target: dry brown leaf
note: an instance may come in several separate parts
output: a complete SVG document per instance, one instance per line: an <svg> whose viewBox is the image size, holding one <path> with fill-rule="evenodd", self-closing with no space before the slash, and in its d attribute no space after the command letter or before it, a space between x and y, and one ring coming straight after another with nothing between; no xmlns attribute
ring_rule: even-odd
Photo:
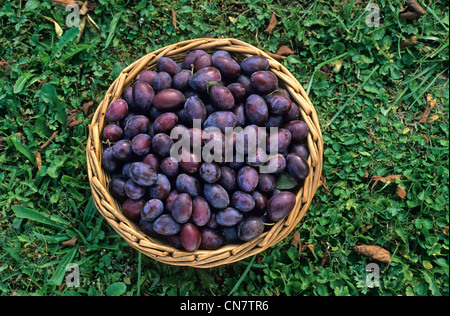
<svg viewBox="0 0 450 316"><path fill-rule="evenodd" d="M330 76L331 72L331 70L325 65L323 66L318 70L320 71L328 77Z"/></svg>
<svg viewBox="0 0 450 316"><path fill-rule="evenodd" d="M398 186L396 191L399 197L403 199L406 197L407 193L405 190L399 187Z"/></svg>
<svg viewBox="0 0 450 316"><path fill-rule="evenodd" d="M326 184L326 177L327 176L323 175L321 177L321 183L324 188L325 193L328 194L330 193L330 191Z"/></svg>
<svg viewBox="0 0 450 316"><path fill-rule="evenodd" d="M8 62L6 62L0 61L0 67L1 67L6 70L11 68L10 65L11 64L15 62L15 60L12 61Z"/></svg>
<svg viewBox="0 0 450 316"><path fill-rule="evenodd" d="M391 262L390 253L385 249L379 246L373 245L368 245L360 244L362 245L358 245L354 246L354 250L358 253L362 255L375 261L377 261L381 263L389 263Z"/></svg>
<svg viewBox="0 0 450 316"><path fill-rule="evenodd" d="M87 17L85 16L83 16L79 25L79 35L78 33L77 38L79 41L81 37L84 31L84 30L86 23Z"/></svg>
<svg viewBox="0 0 450 316"><path fill-rule="evenodd" d="M408 0L407 4L409 9L414 12L415 12L420 15L425 15L426 13L426 12L423 8L417 1L413 0Z"/></svg>
<svg viewBox="0 0 450 316"><path fill-rule="evenodd" d="M419 17L420 16L416 13L411 11L404 11L399 14L399 17L404 19L408 21L413 21L418 19Z"/></svg>
<svg viewBox="0 0 450 316"><path fill-rule="evenodd" d="M406 39L401 43L400 47L403 48L411 46L413 46L418 43L417 37L415 35L411 35L409 39Z"/></svg>
<svg viewBox="0 0 450 316"><path fill-rule="evenodd" d="M270 34L271 34L273 30L277 24L278 22L274 13L272 13L271 20L268 27L266 28L265 33Z"/></svg>
<svg viewBox="0 0 450 316"><path fill-rule="evenodd" d="M35 152L35 157L36 165L39 171L41 171L42 164L40 151L39 150Z"/></svg>
<svg viewBox="0 0 450 316"><path fill-rule="evenodd" d="M426 14L426 12L421 5L418 4L417 1L413 0L408 0L407 4L407 8L401 12L400 11L399 17L405 19L409 21L413 21Z"/></svg>
<svg viewBox="0 0 450 316"><path fill-rule="evenodd" d="M427 105L419 121L420 123L424 123L427 122L428 118L429 115L431 111L435 106L436 102L436 98L433 98L431 94L427 95Z"/></svg>
<svg viewBox="0 0 450 316"><path fill-rule="evenodd" d="M81 10L80 8L80 13L81 15L85 15L90 11L94 9L97 5L98 4L89 1L85 1L82 5Z"/></svg>
<svg viewBox="0 0 450 316"><path fill-rule="evenodd" d="M89 110L94 104L94 102L92 101L88 101L90 102L85 103L82 107L81 109L85 116L87 116Z"/></svg>
<svg viewBox="0 0 450 316"><path fill-rule="evenodd" d="M391 175L384 177L379 176L376 175L371 177L371 179L375 181L373 185L372 186L371 191L375 187L378 182L380 182L385 183L389 181L390 182L395 182L397 178L401 179L402 177L402 175Z"/></svg>
<svg viewBox="0 0 450 316"><path fill-rule="evenodd" d="M314 250L315 244L310 244L302 243L301 241L299 231L295 232L291 241L291 245L297 249L300 257L300 253L301 253L309 249L312 254L314 254Z"/></svg>
<svg viewBox="0 0 450 316"><path fill-rule="evenodd" d="M61 243L63 247L66 246L74 246L76 244L77 238L75 235L74 237L73 237L69 240L65 241Z"/></svg>
<svg viewBox="0 0 450 316"><path fill-rule="evenodd" d="M300 235L298 231L296 231L293 236L291 243L292 246L298 249L300 249L301 244Z"/></svg>
<svg viewBox="0 0 450 316"><path fill-rule="evenodd" d="M284 56L288 56L294 54L295 52L288 47L284 45L280 47L276 53L278 55Z"/></svg>
<svg viewBox="0 0 450 316"><path fill-rule="evenodd" d="M304 244L299 252L300 253L306 251L308 248L313 255L314 255L314 250L315 244L305 244L305 246Z"/></svg>
<svg viewBox="0 0 450 316"><path fill-rule="evenodd" d="M320 264L321 267L325 267L324 266L330 255L329 251L327 249L324 254L324 258L323 256L321 263Z"/></svg>
<svg viewBox="0 0 450 316"><path fill-rule="evenodd" d="M65 7L70 4L75 3L79 6L83 6L83 2L81 1L65 0L53 0L53 2L55 5L59 5Z"/></svg>
<svg viewBox="0 0 450 316"><path fill-rule="evenodd" d="M178 30L177 23L177 17L176 12L172 7L172 24L176 30L177 28Z"/></svg>
<svg viewBox="0 0 450 316"><path fill-rule="evenodd" d="M71 122L68 124L68 127L73 127L75 126L83 123L83 121L76 120Z"/></svg>
<svg viewBox="0 0 450 316"><path fill-rule="evenodd" d="M431 123L437 120L438 118L439 120L439 116L435 114L436 115L432 115L430 119L427 120L427 123Z"/></svg>

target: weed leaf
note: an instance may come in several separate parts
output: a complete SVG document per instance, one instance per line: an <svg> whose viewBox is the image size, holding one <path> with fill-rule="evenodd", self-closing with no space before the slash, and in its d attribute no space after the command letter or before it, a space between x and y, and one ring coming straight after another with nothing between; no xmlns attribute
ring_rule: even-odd
<svg viewBox="0 0 450 316"><path fill-rule="evenodd" d="M110 24L110 28L109 33L104 49L108 48L115 34L115 30L118 23L122 14L125 11L121 11L115 15Z"/></svg>
<svg viewBox="0 0 450 316"><path fill-rule="evenodd" d="M13 90L15 94L16 94L20 93L23 89L25 85L25 84L29 78L33 76L33 74L31 73L25 73L19 77L16 82L14 86L14 90Z"/></svg>
<svg viewBox="0 0 450 316"><path fill-rule="evenodd" d="M65 108L64 106L58 99L55 87L50 83L46 83L42 86L41 91L41 95L43 100L50 105L52 109L56 114L56 118L66 129L67 123L67 118Z"/></svg>
<svg viewBox="0 0 450 316"><path fill-rule="evenodd" d="M65 230L65 227L54 221L45 215L33 209L18 205L16 205L12 207L12 208L17 218L23 218L38 222L64 230Z"/></svg>

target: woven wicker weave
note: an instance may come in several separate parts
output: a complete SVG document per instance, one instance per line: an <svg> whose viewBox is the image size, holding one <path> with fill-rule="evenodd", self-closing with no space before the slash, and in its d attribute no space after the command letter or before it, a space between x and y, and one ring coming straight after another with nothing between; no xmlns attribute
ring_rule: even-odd
<svg viewBox="0 0 450 316"><path fill-rule="evenodd" d="M319 184L322 168L323 140L316 111L302 86L284 66L264 52L253 46L236 39L216 39L207 38L184 41L159 49L141 58L125 68L109 88L104 98L96 110L89 128L89 136L86 150L88 174L94 201L98 210L111 226L133 247L147 256L156 260L167 264L203 268L213 267L238 261L261 252L282 240L293 230L305 214L310 204ZM287 90L295 102L299 105L302 118L308 125L310 132L307 138L307 143L310 154L308 160L310 167L309 176L304 180L304 185L297 194L297 202L293 210L288 217L276 223L269 230L253 240L242 244L226 245L214 251L199 250L192 253L179 250L159 240L150 237L140 231L139 227L124 216L121 211L121 207L108 192L109 174L102 168L101 161L103 151L101 136L105 123L105 112L110 103L121 97L123 90L133 83L138 74L143 70L155 68L157 60L162 57L169 57L176 61L181 61L188 52L196 49L200 49L210 52L217 50L225 50L230 52L238 61L252 55L262 55L269 60L270 70L276 74L279 80L279 85Z"/></svg>

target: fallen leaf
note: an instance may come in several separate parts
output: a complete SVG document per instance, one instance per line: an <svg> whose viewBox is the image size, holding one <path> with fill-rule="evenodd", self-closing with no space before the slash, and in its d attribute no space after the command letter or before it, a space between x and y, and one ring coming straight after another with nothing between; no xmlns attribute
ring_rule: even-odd
<svg viewBox="0 0 450 316"><path fill-rule="evenodd" d="M270 34L271 34L273 30L277 24L278 22L274 13L272 13L271 20L268 27L266 28L265 33Z"/></svg>
<svg viewBox="0 0 450 316"><path fill-rule="evenodd" d="M78 115L78 109L73 109L68 111L67 122L69 126L72 122L76 121L76 119Z"/></svg>
<svg viewBox="0 0 450 316"><path fill-rule="evenodd" d="M406 197L407 193L405 190L399 187L398 186L396 191L399 197L403 199Z"/></svg>
<svg viewBox="0 0 450 316"><path fill-rule="evenodd" d="M101 32L99 27L91 17L88 13L87 15L88 21L90 25L94 28L95 32L100 36L101 36Z"/></svg>
<svg viewBox="0 0 450 316"><path fill-rule="evenodd" d="M77 121L73 121L68 124L68 127L72 127L83 123L83 121L75 120Z"/></svg>
<svg viewBox="0 0 450 316"><path fill-rule="evenodd" d="M172 7L172 24L176 30L177 28L178 30L177 23L177 17L176 12Z"/></svg>
<svg viewBox="0 0 450 316"><path fill-rule="evenodd" d="M375 181L373 185L372 186L371 191L375 187L378 182L380 182L385 183L389 181L390 182L395 182L397 178L400 179L402 178L402 175L391 175L384 177L380 177L382 176L375 175L370 178Z"/></svg>
<svg viewBox="0 0 450 316"><path fill-rule="evenodd" d="M55 31L58 36L62 36L63 32L62 28L60 26L53 18L45 16L42 16L49 21L54 23L55 29Z"/></svg>
<svg viewBox="0 0 450 316"><path fill-rule="evenodd" d="M422 115L419 120L420 123L424 123L427 122L428 118L429 115L431 111L435 106L436 102L436 98L433 98L431 94L427 95L427 105Z"/></svg>
<svg viewBox="0 0 450 316"><path fill-rule="evenodd" d="M334 67L332 69L334 73L339 73L342 68L344 59L340 59L332 63L330 63L330 66Z"/></svg>
<svg viewBox="0 0 450 316"><path fill-rule="evenodd" d="M81 10L80 8L80 13L81 15L85 15L90 11L94 9L94 8L98 5L94 3L89 1L85 1L82 5Z"/></svg>
<svg viewBox="0 0 450 316"><path fill-rule="evenodd" d="M331 70L325 65L323 66L318 70L320 71L328 77L330 76L331 72Z"/></svg>
<svg viewBox="0 0 450 316"><path fill-rule="evenodd" d="M306 244L304 245L303 245L299 253L303 252L307 250L309 250L314 256L314 250L315 244Z"/></svg>
<svg viewBox="0 0 450 316"><path fill-rule="evenodd" d="M385 249L379 246L373 245L368 245L360 244L362 245L358 245L354 246L354 250L358 253L362 255L375 261L377 261L381 263L389 263L391 262L390 253Z"/></svg>
<svg viewBox="0 0 450 316"><path fill-rule="evenodd" d="M420 4L415 0L408 0L407 4L409 9L414 12L415 12L420 15L425 15L426 13L426 12Z"/></svg>
<svg viewBox="0 0 450 316"><path fill-rule="evenodd" d="M438 118L439 120L439 116L435 114L436 115L432 115L430 119L427 120L427 123L431 123L437 120Z"/></svg>
<svg viewBox="0 0 450 316"><path fill-rule="evenodd" d="M325 193L328 194L330 193L330 191L326 184L326 177L327 176L323 175L321 177L321 183L324 188Z"/></svg>
<svg viewBox="0 0 450 316"><path fill-rule="evenodd" d="M40 151L39 150L35 152L35 157L36 165L39 171L41 171L42 164Z"/></svg>
<svg viewBox="0 0 450 316"><path fill-rule="evenodd" d="M69 240L63 242L60 244L64 247L65 246L74 246L76 244L77 238L75 235L74 237L73 237Z"/></svg>
<svg viewBox="0 0 450 316"><path fill-rule="evenodd" d="M86 16L87 16L88 20L92 26L93 26L96 31L96 32L100 32L100 28L99 27L91 17L88 13Z"/></svg>
<svg viewBox="0 0 450 316"><path fill-rule="evenodd" d="M291 243L291 245L299 250L300 250L301 242L300 237L300 233L297 231L296 231L293 236Z"/></svg>
<svg viewBox="0 0 450 316"><path fill-rule="evenodd" d="M311 253L314 254L314 250L315 244L310 244L302 243L300 237L300 233L297 231L296 231L293 236L292 240L291 241L291 245L296 248L297 248L299 256L300 258L300 253L301 253L307 250L310 250Z"/></svg>
<svg viewBox="0 0 450 316"><path fill-rule="evenodd" d="M399 14L399 17L404 19L408 21L413 21L418 19L419 17L419 15L417 13L409 11L404 11Z"/></svg>
<svg viewBox="0 0 450 316"><path fill-rule="evenodd" d="M83 111L83 112L86 117L87 115L89 110L94 104L94 102L92 101L90 101L86 103L82 106L81 110Z"/></svg>
<svg viewBox="0 0 450 316"><path fill-rule="evenodd" d="M408 0L406 9L399 13L399 17L405 19L409 21L413 21L426 14L426 11L414 0Z"/></svg>
<svg viewBox="0 0 450 316"><path fill-rule="evenodd" d="M403 48L416 45L418 42L418 41L415 35L411 35L409 39L406 39L401 43L400 48Z"/></svg>
<svg viewBox="0 0 450 316"><path fill-rule="evenodd" d="M327 249L324 253L324 255L320 264L321 267L325 267L324 266L330 255L329 251Z"/></svg>
<svg viewBox="0 0 450 316"><path fill-rule="evenodd" d="M77 38L79 41L81 37L84 31L84 30L86 23L86 18L87 20L86 16L83 16L80 23L78 29L79 27L79 35L78 33Z"/></svg>
<svg viewBox="0 0 450 316"><path fill-rule="evenodd" d="M276 53L278 55L282 56L286 56L294 54L295 52L288 47L284 45L280 47Z"/></svg>
<svg viewBox="0 0 450 316"><path fill-rule="evenodd" d="M0 61L0 67L1 67L6 70L10 68L11 68L10 65L11 64L15 62L14 59L13 61L7 62Z"/></svg>

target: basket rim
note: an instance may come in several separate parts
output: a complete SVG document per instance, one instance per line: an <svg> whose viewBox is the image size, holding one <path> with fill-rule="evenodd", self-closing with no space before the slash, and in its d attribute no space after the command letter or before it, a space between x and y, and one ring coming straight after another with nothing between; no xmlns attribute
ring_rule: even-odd
<svg viewBox="0 0 450 316"><path fill-rule="evenodd" d="M184 41L169 45L156 50L140 58L125 68L110 86L101 102L98 106L89 125L89 134L86 149L88 177L94 202L98 211L106 219L110 226L136 250L157 261L172 265L208 268L236 262L261 252L283 240L294 229L304 216L311 203L320 182L323 162L323 140L317 113L306 92L296 78L284 66L269 55L255 46L234 38L199 38ZM107 188L110 178L108 172L104 171L101 162L103 148L100 138L101 133L105 124L105 113L109 104L120 97L124 88L131 84L141 71L154 67L158 58L182 56L195 49L202 49L207 51L218 50L226 50L233 54L241 54L247 57L251 55L260 55L266 57L269 61L269 69L275 74L299 107L302 118L308 126L310 131L307 138L307 143L310 150L308 161L310 168L310 172L303 185L296 194L296 203L293 210L288 217L272 225L272 228L253 240L240 244L227 244L216 250L198 250L194 252L187 252L173 247L141 232L138 226L129 220L121 213L120 206L109 193Z"/></svg>

